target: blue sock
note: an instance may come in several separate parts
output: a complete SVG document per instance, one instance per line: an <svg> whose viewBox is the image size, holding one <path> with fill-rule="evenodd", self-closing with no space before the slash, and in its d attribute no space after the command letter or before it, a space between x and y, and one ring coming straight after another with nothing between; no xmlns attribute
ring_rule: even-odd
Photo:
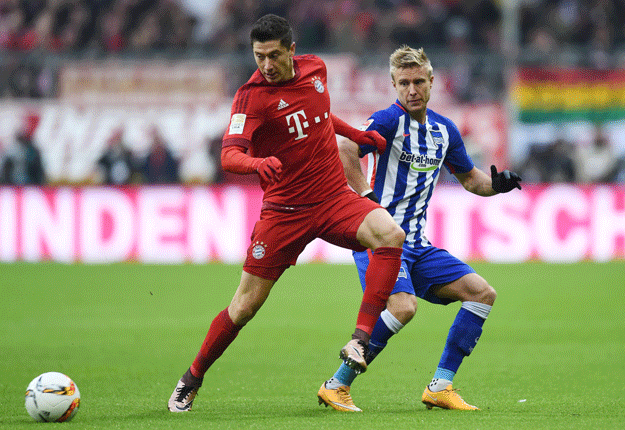
<svg viewBox="0 0 625 430"><path fill-rule="evenodd" d="M353 382L357 375L356 372L344 363L343 362L334 375L334 378L344 385L350 386Z"/></svg>
<svg viewBox="0 0 625 430"><path fill-rule="evenodd" d="M375 325L368 345L369 349L366 359L367 364L370 364L373 360L386 346L389 339L400 330L403 326L388 310L384 310ZM344 385L351 386L357 374L343 362L333 377Z"/></svg>
<svg viewBox="0 0 625 430"><path fill-rule="evenodd" d="M370 364L375 358L386 346L389 339L400 329L393 330L389 325L393 326L396 324L400 324L387 309L382 313L387 315L381 315L378 319L373 329L369 343L369 351L366 357L367 364ZM393 322L387 321L392 317Z"/></svg>
<svg viewBox="0 0 625 430"><path fill-rule="evenodd" d="M469 356L478 341L482 331L482 327L485 320L479 316L461 307L450 329L444 350L441 357L438 368L453 373L446 373L453 378L465 356ZM440 378L451 380L445 377Z"/></svg>
<svg viewBox="0 0 625 430"><path fill-rule="evenodd" d="M454 372L450 370L439 367L438 367L434 375L433 379L443 379L452 382L455 375L455 372Z"/></svg>

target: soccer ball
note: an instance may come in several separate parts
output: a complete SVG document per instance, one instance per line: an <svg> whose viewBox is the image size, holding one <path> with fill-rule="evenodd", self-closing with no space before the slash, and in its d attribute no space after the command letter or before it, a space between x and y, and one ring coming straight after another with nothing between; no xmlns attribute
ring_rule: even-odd
<svg viewBox="0 0 625 430"><path fill-rule="evenodd" d="M80 400L80 394L77 386L69 377L61 373L55 372L48 372L40 375L33 379L27 388L25 398L25 406L30 416L37 421L42 422L61 422L68 421L73 418L79 408Z"/></svg>

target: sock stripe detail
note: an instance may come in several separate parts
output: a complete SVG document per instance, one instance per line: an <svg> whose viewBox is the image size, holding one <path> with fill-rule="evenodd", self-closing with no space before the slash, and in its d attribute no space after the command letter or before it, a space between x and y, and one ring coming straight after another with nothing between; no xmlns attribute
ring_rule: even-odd
<svg viewBox="0 0 625 430"><path fill-rule="evenodd" d="M450 383L453 381L455 374L452 370L446 369L439 367L438 367L435 373L434 378L435 379L440 379L448 381Z"/></svg>
<svg viewBox="0 0 625 430"><path fill-rule="evenodd" d="M380 317L389 330L395 334L397 334L404 326L397 318L393 316L391 312L386 308L380 315Z"/></svg>
<svg viewBox="0 0 625 430"><path fill-rule="evenodd" d="M462 303L461 309L462 308L475 315L476 315L485 320L488 316L493 306L482 303L471 301L466 301Z"/></svg>

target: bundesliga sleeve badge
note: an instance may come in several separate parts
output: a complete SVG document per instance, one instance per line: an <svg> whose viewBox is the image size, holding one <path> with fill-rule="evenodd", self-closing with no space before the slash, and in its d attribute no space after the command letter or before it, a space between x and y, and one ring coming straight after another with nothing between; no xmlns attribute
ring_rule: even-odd
<svg viewBox="0 0 625 430"><path fill-rule="evenodd" d="M231 120L229 130L229 134L242 134L243 132L244 127L246 119L246 115L244 114L233 114Z"/></svg>

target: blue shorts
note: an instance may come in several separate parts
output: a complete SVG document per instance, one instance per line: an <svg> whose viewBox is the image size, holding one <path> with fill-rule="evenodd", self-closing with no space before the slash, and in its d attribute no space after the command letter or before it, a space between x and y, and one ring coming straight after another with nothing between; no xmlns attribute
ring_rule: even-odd
<svg viewBox="0 0 625 430"><path fill-rule="evenodd" d="M446 305L454 300L438 298L431 290L433 286L450 283L469 273L476 273L470 266L456 258L447 251L433 246L422 248L403 248L401 268L395 286L391 293L405 292L414 295L432 303ZM369 263L369 251L353 253L363 291L365 287L365 273Z"/></svg>

